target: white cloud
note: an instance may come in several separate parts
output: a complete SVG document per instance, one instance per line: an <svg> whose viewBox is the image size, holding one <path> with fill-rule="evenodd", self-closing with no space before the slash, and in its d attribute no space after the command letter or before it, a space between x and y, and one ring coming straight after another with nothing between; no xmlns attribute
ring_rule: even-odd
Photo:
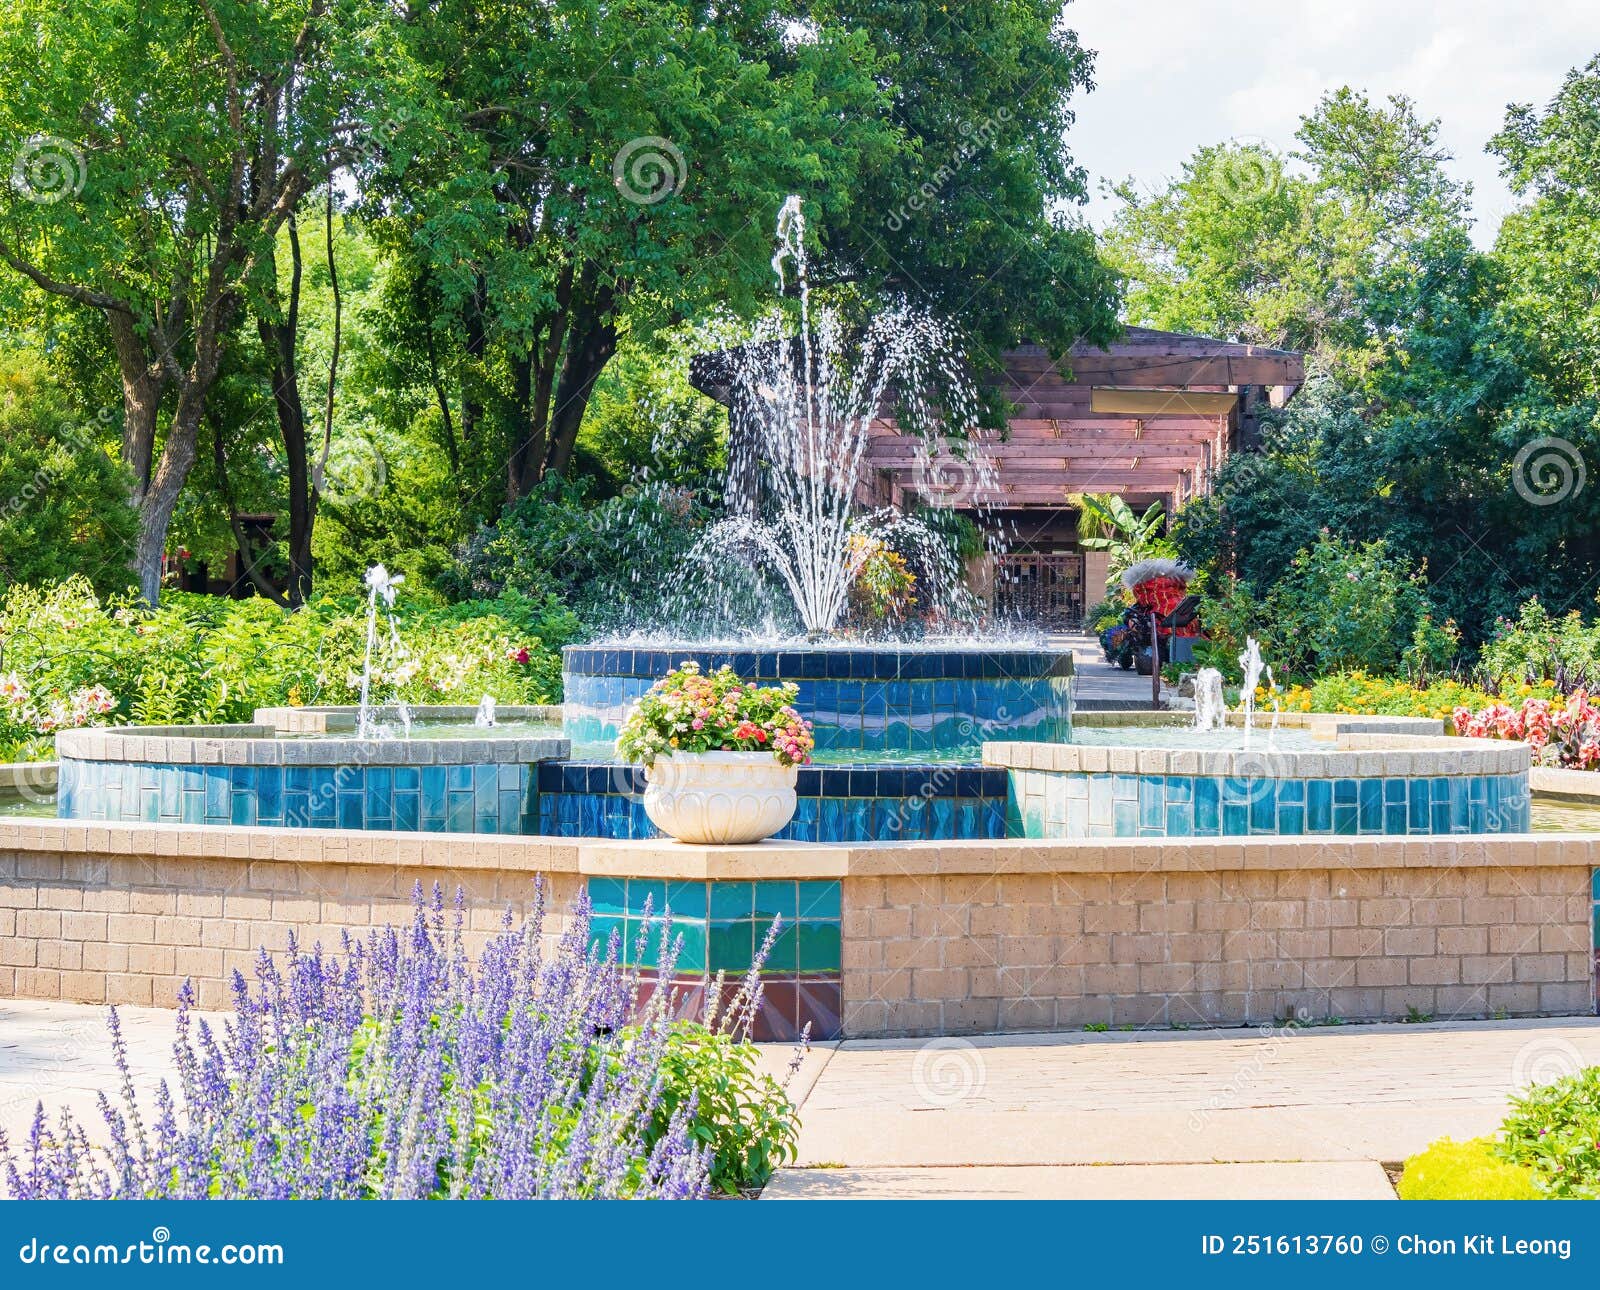
<svg viewBox="0 0 1600 1290"><path fill-rule="evenodd" d="M1068 145L1096 180L1132 177L1145 188L1175 174L1197 147L1241 135L1267 139L1288 150L1300 120L1324 91L1349 83L1379 100L1391 93L1408 94L1425 116L1441 118L1441 140L1455 155L1452 171L1474 185L1477 240L1487 245L1512 199L1483 145L1500 128L1508 102L1546 103L1567 71L1600 51L1600 4L1588 0L1397 0L1282 0L1271 6L1245 0L1077 0L1067 8L1067 21L1096 55L1096 91L1075 101L1078 118ZM1116 203L1096 193L1087 213L1096 224L1108 219Z"/></svg>

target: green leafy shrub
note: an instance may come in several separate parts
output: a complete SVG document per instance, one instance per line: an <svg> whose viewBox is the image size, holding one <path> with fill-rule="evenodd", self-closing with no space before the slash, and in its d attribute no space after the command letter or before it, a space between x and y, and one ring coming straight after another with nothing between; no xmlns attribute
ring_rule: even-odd
<svg viewBox="0 0 1600 1290"><path fill-rule="evenodd" d="M1459 1143L1445 1137L1407 1160L1396 1190L1402 1200L1529 1200L1544 1198L1532 1171L1498 1157L1492 1138L1480 1138Z"/></svg>
<svg viewBox="0 0 1600 1290"><path fill-rule="evenodd" d="M1419 622L1431 612L1421 574L1391 552L1382 540L1357 545L1324 530L1315 544L1297 554L1284 578L1273 587L1264 604L1277 669L1283 674L1306 675L1358 670L1376 674L1393 673L1416 634Z"/></svg>
<svg viewBox="0 0 1600 1290"><path fill-rule="evenodd" d="M1502 1125L1501 1154L1517 1164L1531 1169L1549 1195L1564 1198L1600 1199L1600 1067L1590 1067L1551 1083L1535 1086L1513 1100L1513 1109Z"/></svg>
<svg viewBox="0 0 1600 1290"><path fill-rule="evenodd" d="M662 1097L655 1110L656 1132L663 1135L674 1114L692 1099L695 1105L691 1137L712 1152L711 1187L729 1195L764 1185L774 1170L796 1160L800 1122L782 1084L757 1068L759 1053L754 1044L699 1022L674 1022L662 1062Z"/></svg>
<svg viewBox="0 0 1600 1290"><path fill-rule="evenodd" d="M1522 604L1515 622L1501 618L1480 656L1481 669L1497 688L1525 682L1552 681L1560 678L1600 678L1600 632L1586 625L1579 611L1573 610L1559 618L1553 618L1538 597L1533 597Z"/></svg>
<svg viewBox="0 0 1600 1290"><path fill-rule="evenodd" d="M496 597L513 592L539 601L553 595L563 599L587 623L621 627L657 617L671 594L673 576L713 514L689 490L646 484L591 506L586 499L587 484L551 478L527 496L511 504L496 524L483 526L461 552L457 567L442 583L456 597Z"/></svg>
<svg viewBox="0 0 1600 1290"><path fill-rule="evenodd" d="M93 717L97 723L184 724L247 720L258 706L346 704L357 699L365 644L365 606L356 598L324 598L291 613L263 599L234 600L169 592L154 611L128 595L100 601L87 579L73 578L53 585L12 587L0 599L0 677L25 689L33 710L69 709L82 691L102 686L113 702ZM508 704L553 702L560 697L559 646L575 634L578 622L556 602L509 595L496 600L449 606L399 604L400 651L385 650L377 668L384 690L413 702L476 703L485 692ZM25 727L0 715L0 759L31 759L50 755L50 729L37 722Z"/></svg>
<svg viewBox="0 0 1600 1290"><path fill-rule="evenodd" d="M23 354L13 351L0 355L0 589L21 583L65 577L82 570L103 590L125 589L132 580L126 561L137 527L136 515L125 501L130 488L121 468L100 442L117 434L116 424L76 417L63 391Z"/></svg>

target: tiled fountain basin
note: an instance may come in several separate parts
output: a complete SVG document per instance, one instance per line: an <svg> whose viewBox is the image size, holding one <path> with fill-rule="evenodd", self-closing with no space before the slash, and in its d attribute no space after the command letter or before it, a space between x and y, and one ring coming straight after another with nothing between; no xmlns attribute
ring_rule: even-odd
<svg viewBox="0 0 1600 1290"><path fill-rule="evenodd" d="M745 649L663 644L570 646L563 651L565 707L564 733L577 745L614 740L631 704L672 668L691 659L708 672L727 664L743 679L767 683L793 681L799 689L798 709L813 722L819 751L874 756L890 754L974 759L984 739L1003 738L1060 741L1071 737L1071 653L1045 649L929 645L890 647L832 645Z"/></svg>
<svg viewBox="0 0 1600 1290"><path fill-rule="evenodd" d="M1442 736L1437 722L1416 719L1297 714L1280 718L1280 728L1314 735L1316 745L1277 750L1267 729L1255 730L1246 748L1220 749L1159 747L1161 728L1177 721L1120 714L1085 714L1080 723L1151 728L1151 746L994 742L984 745L984 762L1010 770L1009 835L1036 838L1148 837L1328 836L1523 833L1530 829L1529 750L1523 744Z"/></svg>
<svg viewBox="0 0 1600 1290"><path fill-rule="evenodd" d="M537 765L567 755L570 746L561 737L496 736L492 727L471 738L356 739L350 710L274 710L257 713L270 720L222 726L134 727L67 731L58 736L57 815L73 820L476 833L527 833ZM470 719L473 709L416 709L420 722ZM542 719L546 709L511 710L506 718ZM346 738L337 733L347 722L352 734ZM285 713L291 729L277 724Z"/></svg>

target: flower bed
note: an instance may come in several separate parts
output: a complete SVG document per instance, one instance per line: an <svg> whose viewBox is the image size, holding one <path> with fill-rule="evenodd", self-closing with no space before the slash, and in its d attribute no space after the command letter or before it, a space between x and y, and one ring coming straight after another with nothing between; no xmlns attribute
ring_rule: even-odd
<svg viewBox="0 0 1600 1290"><path fill-rule="evenodd" d="M1513 1109L1501 1126L1500 1134L1463 1143L1441 1140L1407 1161L1398 1189L1401 1199L1600 1199L1600 1067L1589 1067L1547 1084L1537 1085L1513 1100Z"/></svg>
<svg viewBox="0 0 1600 1290"><path fill-rule="evenodd" d="M1472 737L1523 741L1531 747L1536 764L1591 771L1600 767L1600 709L1591 704L1586 693L1579 689L1563 702L1540 698L1527 698L1517 707L1498 701L1476 711L1464 706L1455 709L1452 722L1457 733Z"/></svg>

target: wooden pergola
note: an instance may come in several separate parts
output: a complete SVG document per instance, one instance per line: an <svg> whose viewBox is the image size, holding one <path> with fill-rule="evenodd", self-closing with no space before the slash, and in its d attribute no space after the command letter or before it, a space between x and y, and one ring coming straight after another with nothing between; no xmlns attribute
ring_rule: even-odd
<svg viewBox="0 0 1600 1290"><path fill-rule="evenodd" d="M940 443L900 429L889 407L873 422L857 496L863 507L923 505L963 511L1001 535L1005 554L981 557L968 568L968 580L986 593L997 615L1058 627L1081 624L1087 605L1103 594L1106 555L1085 552L1079 541L1077 494L1116 493L1138 509L1159 500L1169 513L1209 489L1215 471L1229 453L1258 445L1260 410L1285 403L1304 381L1303 356L1295 352L1142 328L1129 328L1109 349L1077 345L1058 363L1041 347L1027 345L1005 353L994 388L1011 408L1005 429ZM730 436L740 436L744 400L753 396L736 388L727 354L701 355L690 367L695 387L730 407ZM752 504L760 487L752 458L744 454L744 477L730 481L730 496Z"/></svg>
<svg viewBox="0 0 1600 1290"><path fill-rule="evenodd" d="M1005 432L984 432L971 441L940 446L901 432L890 417L879 421L867 453L874 501L1004 511L1062 507L1075 493L1112 492L1137 505L1160 499L1170 510L1207 489L1213 472L1229 452L1255 445L1259 409L1284 404L1304 380L1303 357L1296 352L1131 327L1110 349L1076 346L1059 366L1038 346L1021 347L1005 354L997 389L1013 407Z"/></svg>

